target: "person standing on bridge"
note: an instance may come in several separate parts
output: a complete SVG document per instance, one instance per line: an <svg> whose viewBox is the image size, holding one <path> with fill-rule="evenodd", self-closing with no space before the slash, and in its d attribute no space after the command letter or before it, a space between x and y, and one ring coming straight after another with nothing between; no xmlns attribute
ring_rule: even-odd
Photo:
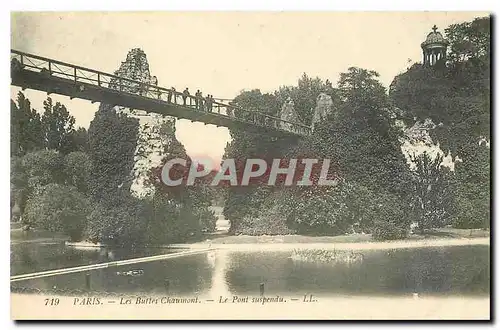
<svg viewBox="0 0 500 330"><path fill-rule="evenodd" d="M183 100L183 105L186 106L186 102L187 98L191 95L190 94L188 89L187 86L183 92L182 96Z"/></svg>
<svg viewBox="0 0 500 330"><path fill-rule="evenodd" d="M212 111L212 99L210 94L208 94L205 100L205 103L207 111L210 112Z"/></svg>
<svg viewBox="0 0 500 330"><path fill-rule="evenodd" d="M213 95L210 95L210 111L214 110L213 109L213 105L215 101L215 98L214 100Z"/></svg>
<svg viewBox="0 0 500 330"><path fill-rule="evenodd" d="M203 99L201 91L200 92L199 88L195 94L195 101L196 109L198 110L202 110L203 108Z"/></svg>
<svg viewBox="0 0 500 330"><path fill-rule="evenodd" d="M170 87L172 88L168 91L168 98L167 96L168 102L168 103L172 103L172 95L174 98L174 103L178 103L176 101L176 91L174 87Z"/></svg>
<svg viewBox="0 0 500 330"><path fill-rule="evenodd" d="M152 76L154 77L151 77L151 85L153 85L157 87L158 85L158 80L156 76ZM157 98L160 99L161 99L161 94L162 94L159 88L156 89Z"/></svg>

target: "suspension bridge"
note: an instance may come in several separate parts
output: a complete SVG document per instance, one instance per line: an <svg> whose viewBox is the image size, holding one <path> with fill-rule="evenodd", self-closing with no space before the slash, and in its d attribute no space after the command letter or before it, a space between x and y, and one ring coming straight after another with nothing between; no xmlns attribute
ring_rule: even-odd
<svg viewBox="0 0 500 330"><path fill-rule="evenodd" d="M291 122L265 113L261 111L242 108L235 104L213 101L209 107L203 106L204 100L191 95L187 96L180 92L141 81L135 80L72 64L11 49L11 84L22 88L42 91L48 94L52 93L95 102L151 112L228 128L249 131L282 137L299 137L311 134L311 128L305 124Z"/></svg>

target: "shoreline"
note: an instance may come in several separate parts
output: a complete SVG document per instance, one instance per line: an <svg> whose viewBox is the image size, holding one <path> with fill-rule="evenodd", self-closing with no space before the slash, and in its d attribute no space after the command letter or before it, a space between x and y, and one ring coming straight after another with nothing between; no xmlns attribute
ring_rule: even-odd
<svg viewBox="0 0 500 330"><path fill-rule="evenodd" d="M456 238L434 239L405 240L389 241L343 242L292 242L288 243L276 241L272 242L244 243L220 243L208 241L189 243L154 246L158 248L185 249L202 249L213 248L221 250L242 251L261 251L265 250L274 251L287 251L297 249L326 249L349 250L370 250L374 249L379 250L400 249L411 248L434 247L460 246L479 245L490 245L490 237L476 237L474 238ZM102 244L97 244L86 242L65 242L66 246L72 247L78 249L98 249L108 247Z"/></svg>
<svg viewBox="0 0 500 330"><path fill-rule="evenodd" d="M326 249L349 250L383 250L411 248L432 247L462 246L477 245L490 245L490 237L484 237L482 238L458 238L436 239L406 240L393 241L371 242L339 243L327 243L323 242L319 243L257 243L253 244L241 243L230 244L205 242L188 244L178 244L172 245L169 247L190 249L199 248L207 248L209 247L223 250L246 251L260 251L264 250L281 251L285 251L297 249Z"/></svg>

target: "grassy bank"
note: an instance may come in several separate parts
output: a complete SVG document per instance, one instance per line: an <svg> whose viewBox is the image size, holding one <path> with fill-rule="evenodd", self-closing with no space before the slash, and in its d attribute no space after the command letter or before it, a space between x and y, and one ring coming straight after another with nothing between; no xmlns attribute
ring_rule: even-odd
<svg viewBox="0 0 500 330"><path fill-rule="evenodd" d="M69 239L69 236L61 233L56 233L45 230L36 229L32 229L27 231L23 230L20 223L11 223L10 237L11 243L34 243L59 242L63 242Z"/></svg>
<svg viewBox="0 0 500 330"><path fill-rule="evenodd" d="M280 235L270 236L266 235L258 236L241 235L233 236L227 235L215 235L207 236L206 243L219 244L244 244L277 243L363 243L374 242L370 234L356 234L333 236L315 236L293 235ZM490 238L490 230L474 229L441 228L429 232L422 235L418 234L412 235L403 241L437 240L450 239Z"/></svg>

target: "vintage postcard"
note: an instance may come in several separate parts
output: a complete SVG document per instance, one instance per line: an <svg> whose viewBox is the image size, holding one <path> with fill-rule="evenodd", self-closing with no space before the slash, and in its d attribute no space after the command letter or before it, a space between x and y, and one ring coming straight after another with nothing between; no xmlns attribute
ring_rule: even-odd
<svg viewBox="0 0 500 330"><path fill-rule="evenodd" d="M491 19L489 12L12 12L11 17L10 100L10 286L12 319L228 320L241 319L274 320L490 320L490 103Z"/></svg>

